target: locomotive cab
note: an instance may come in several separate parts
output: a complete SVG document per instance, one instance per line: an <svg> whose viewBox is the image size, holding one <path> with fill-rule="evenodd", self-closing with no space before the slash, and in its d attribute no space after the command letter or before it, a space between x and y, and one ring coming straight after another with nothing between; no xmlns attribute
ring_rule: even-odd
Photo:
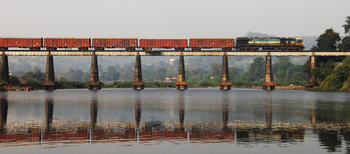
<svg viewBox="0 0 350 154"><path fill-rule="evenodd" d="M304 48L304 43L302 39L300 38L296 38L296 46L300 47L296 50L303 50Z"/></svg>
<svg viewBox="0 0 350 154"><path fill-rule="evenodd" d="M304 43L302 39L300 38L296 38L296 45L300 46L304 46Z"/></svg>

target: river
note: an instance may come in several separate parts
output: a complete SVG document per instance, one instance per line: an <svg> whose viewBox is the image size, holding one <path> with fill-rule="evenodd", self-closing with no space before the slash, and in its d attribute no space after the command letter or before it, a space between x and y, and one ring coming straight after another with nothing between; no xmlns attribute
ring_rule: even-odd
<svg viewBox="0 0 350 154"><path fill-rule="evenodd" d="M0 102L1 113L0 130L0 153L123 153L242 153L350 153L350 94L345 92L321 92L297 90L284 90L266 91L259 89L235 89L224 91L215 88L196 88L180 91L173 89L156 89L148 88L144 90L118 89L104 89L99 91L79 90L32 91L2 92Z"/></svg>

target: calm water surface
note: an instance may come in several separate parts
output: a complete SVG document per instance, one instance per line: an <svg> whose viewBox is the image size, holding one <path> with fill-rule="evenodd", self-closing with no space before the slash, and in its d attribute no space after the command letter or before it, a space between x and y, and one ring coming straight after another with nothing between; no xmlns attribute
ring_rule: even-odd
<svg viewBox="0 0 350 154"><path fill-rule="evenodd" d="M7 92L1 93L0 106L1 110L0 133L0 153L102 153L136 153L192 153L196 152L207 153L328 153L350 153L350 97L349 93L337 92L320 92L285 90L265 91L258 89L235 89L228 91L221 91L217 89L189 89L185 91L178 91L174 89L146 89L142 91L136 91L129 89L106 89L98 91L78 90L58 90L50 92L42 91L18 92Z"/></svg>

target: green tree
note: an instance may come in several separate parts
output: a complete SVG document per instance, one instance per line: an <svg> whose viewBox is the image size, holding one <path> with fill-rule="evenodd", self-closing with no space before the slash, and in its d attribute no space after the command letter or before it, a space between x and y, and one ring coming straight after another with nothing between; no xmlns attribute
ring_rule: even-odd
<svg viewBox="0 0 350 154"><path fill-rule="evenodd" d="M240 80L241 78L241 73L240 75L241 70L237 68L233 67L232 67L230 68L229 69L229 77L230 81Z"/></svg>
<svg viewBox="0 0 350 154"><path fill-rule="evenodd" d="M346 85L349 78L350 66L350 57L348 57L341 62L342 63L337 63L337 65L331 71L330 76L329 74L325 80L325 85L324 85L327 90L338 90L342 88L345 83Z"/></svg>
<svg viewBox="0 0 350 154"><path fill-rule="evenodd" d="M334 68L335 66L334 62L340 62L346 57L339 57L324 56L320 57L316 57L316 62L315 66L316 66L311 72L316 76L319 82L322 82L331 72ZM325 50L323 51L336 50L337 48L337 44L340 40L340 38L339 33L333 32L335 31L331 28L326 30L325 31L325 32L318 37L316 41L317 41L317 46L312 47L312 50ZM309 71L310 73L309 61L308 61L304 64L303 69L303 71ZM305 73L308 73L310 77L310 75L312 75L307 72Z"/></svg>
<svg viewBox="0 0 350 154"><path fill-rule="evenodd" d="M13 86L19 86L21 83L17 77L18 76L13 76L15 75L11 76L10 75L10 79L9 84Z"/></svg>
<svg viewBox="0 0 350 154"><path fill-rule="evenodd" d="M249 81L259 81L263 79L265 74L265 60L261 57L257 57L259 58L255 58L252 64L251 63L248 70L245 74L245 78Z"/></svg>
<svg viewBox="0 0 350 154"><path fill-rule="evenodd" d="M81 81L86 82L88 82L90 79L90 72L84 72L82 76L82 77Z"/></svg>
<svg viewBox="0 0 350 154"><path fill-rule="evenodd" d="M142 70L143 76L143 80L146 81L155 81L157 77L157 71L154 66L147 66L147 65L141 69L144 69Z"/></svg>
<svg viewBox="0 0 350 154"><path fill-rule="evenodd" d="M70 81L82 81L82 75L84 74L82 70L75 70L72 68L70 68L68 72L63 72L63 77Z"/></svg>
<svg viewBox="0 0 350 154"><path fill-rule="evenodd" d="M211 62L210 69L210 75L213 76L220 76L221 74L221 65L218 63L214 63L216 62L212 63Z"/></svg>
<svg viewBox="0 0 350 154"><path fill-rule="evenodd" d="M346 36L348 37L344 37L342 40L342 41L343 42L338 45L339 49L339 50L346 51L350 51L350 36Z"/></svg>
<svg viewBox="0 0 350 154"><path fill-rule="evenodd" d="M120 75L116 68L117 67L112 66L108 66L106 70L102 73L101 78L101 80L106 81L112 81L119 80L119 77Z"/></svg>
<svg viewBox="0 0 350 154"><path fill-rule="evenodd" d="M313 74L316 75L317 78L319 82L322 82L326 77L327 79L327 76L331 74L336 65L337 64L332 61L333 60L327 60L329 61L321 62L320 62L318 67L315 67L312 71Z"/></svg>
<svg viewBox="0 0 350 154"><path fill-rule="evenodd" d="M335 31L331 28L329 29L328 29L322 34L318 37L316 41L317 41L317 46L318 50L336 50L337 48L337 42L339 42L341 40L339 34L340 33L333 32Z"/></svg>
<svg viewBox="0 0 350 154"><path fill-rule="evenodd" d="M345 22L347 23L342 26L343 28L344 26L345 33L349 33L350 35L350 16L347 16L349 17L345 17L347 18Z"/></svg>
<svg viewBox="0 0 350 154"><path fill-rule="evenodd" d="M21 76L20 75L21 79L22 79L26 81L41 81L45 80L45 74L42 72L41 72L40 68L36 67L35 67L34 71L31 71L27 72Z"/></svg>
<svg viewBox="0 0 350 154"><path fill-rule="evenodd" d="M157 80L161 81L165 80L166 76L167 70L166 68L159 68L157 72Z"/></svg>

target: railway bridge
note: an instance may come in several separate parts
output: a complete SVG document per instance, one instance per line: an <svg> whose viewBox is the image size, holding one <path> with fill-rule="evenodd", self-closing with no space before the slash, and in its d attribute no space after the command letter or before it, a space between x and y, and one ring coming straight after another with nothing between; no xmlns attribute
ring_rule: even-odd
<svg viewBox="0 0 350 154"><path fill-rule="evenodd" d="M42 84L46 90L55 90L56 84L54 74L53 56L92 56L90 78L88 84L88 88L91 90L101 89L101 82L99 81L97 56L136 56L134 79L134 83L132 81L133 89L144 89L144 83L142 79L141 56L180 56L179 65L178 80L176 83L176 89L187 89L188 84L186 81L185 73L184 56L223 56L222 65L221 81L219 84L220 89L231 89L232 83L229 79L228 62L227 56L266 56L265 78L262 84L264 90L275 90L276 83L273 79L271 57L274 56L306 56L310 57L310 65L311 69L315 67L315 56L350 56L350 51L312 51L308 50L300 51L276 51L272 50L244 51L233 51L213 50L204 50L197 52L187 49L180 51L171 50L145 51L140 48L132 51L128 50L111 50L97 51L92 48L90 48L84 52L74 48L61 50L51 51L44 48L39 51L21 50L8 50L0 52L1 57L0 76L0 80L9 81L8 56L47 56L45 80ZM312 87L315 85L311 82L315 77L313 74L305 85L307 87Z"/></svg>

